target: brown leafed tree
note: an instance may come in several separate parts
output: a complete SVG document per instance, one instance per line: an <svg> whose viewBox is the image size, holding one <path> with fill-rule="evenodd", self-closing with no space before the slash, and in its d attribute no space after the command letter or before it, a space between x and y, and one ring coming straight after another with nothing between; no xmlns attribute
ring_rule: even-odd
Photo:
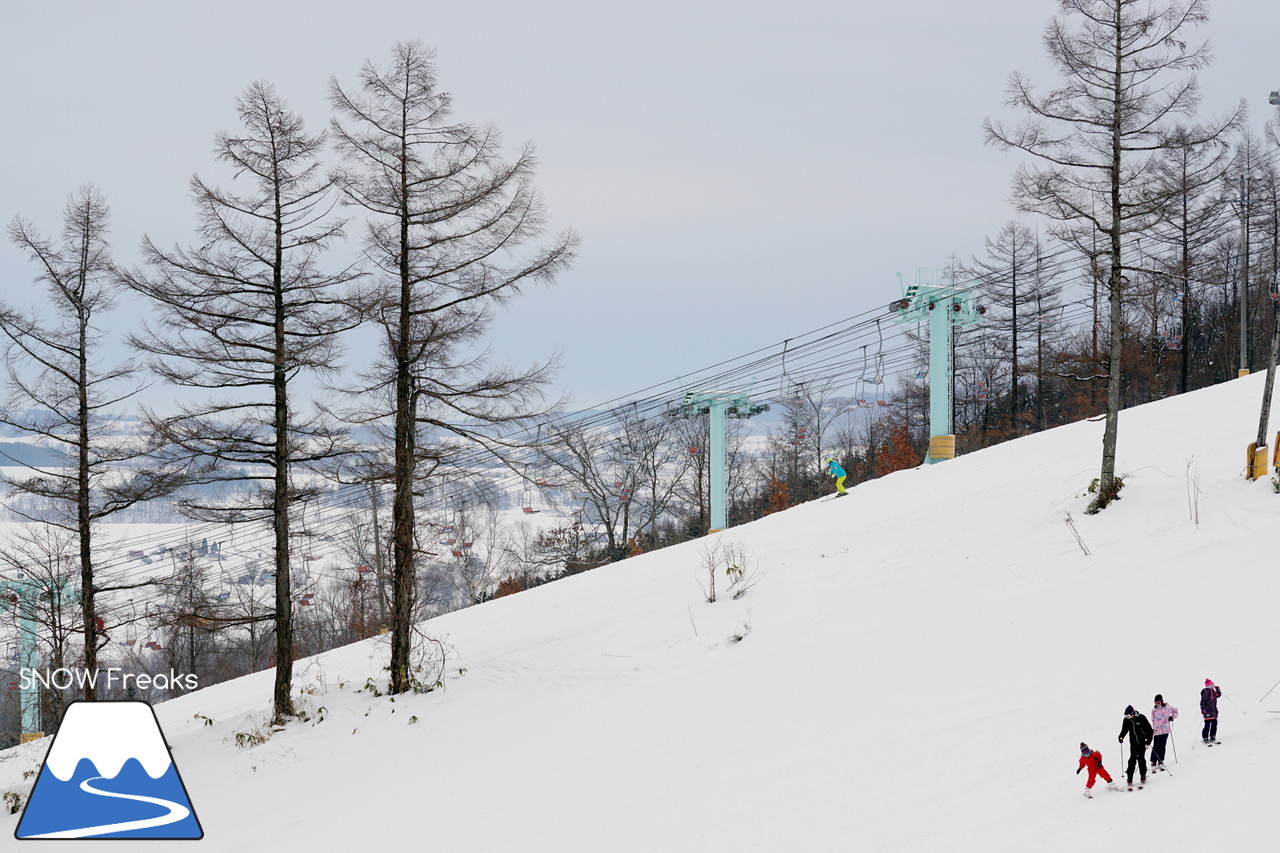
<svg viewBox="0 0 1280 853"><path fill-rule="evenodd" d="M300 379L329 374L337 368L338 334L355 324L345 287L357 276L350 268L329 274L319 267L323 251L342 234L343 222L329 216L336 197L319 161L324 134L308 134L300 117L290 111L273 86L253 83L237 101L241 132L215 136L216 158L234 170L237 191L219 189L194 176L190 186L199 221L196 245L165 251L144 239L143 250L148 270L127 274L127 284L150 299L160 317L157 324L130 338L132 345L149 354L150 369L169 383L197 391L170 413L148 413L151 425L174 457L206 466L209 481L250 483L256 489L249 501L230 505L195 497L183 503L197 517L264 521L272 527L275 577L275 650L274 717L278 721L292 714L293 608L291 598L290 509L311 493L293 479L302 467L316 465L345 451L342 432L302 395Z"/></svg>
<svg viewBox="0 0 1280 853"><path fill-rule="evenodd" d="M876 447L874 454L874 465L877 475L882 476L901 470L918 466L922 460L921 455L913 446L908 428L905 420L893 420L888 426L882 443Z"/></svg>
<svg viewBox="0 0 1280 853"><path fill-rule="evenodd" d="M106 640L97 629L99 594L110 589L130 589L140 584L111 585L97 575L94 553L102 547L95 537L97 523L142 501L170 493L183 481L180 469L151 467L146 460L147 447L122 423L120 406L143 387L132 362L104 365L102 350L107 333L100 324L120 293L107 239L110 213L104 196L93 186L84 186L71 196L65 205L60 240L46 239L27 219L15 218L9 226L9 238L38 266L38 280L46 286L44 303L30 311L0 302L0 339L5 340L9 396L0 411L0 423L36 438L62 461L55 464L25 466L30 474L2 478L11 495L37 498L40 507L28 515L11 502L9 509L29 521L38 521L71 532L78 541L79 604L86 670L97 671L98 649ZM86 686L86 699L96 699L94 685Z"/></svg>
<svg viewBox="0 0 1280 853"><path fill-rule="evenodd" d="M389 423L395 458L384 476L392 482L392 606L391 693L412 689L410 668L417 554L413 500L414 485L447 462L459 444L480 445L498 453L492 427L519 423L544 411L540 393L549 374L545 363L522 369L495 367L475 350L487 331L494 307L509 302L529 282L551 282L570 262L577 239L569 232L534 250L525 249L543 233L546 217L533 181L534 155L527 144L511 161L504 157L496 128L452 120L450 96L439 87L433 53L416 41L396 43L387 67L365 63L355 89L330 82L334 137L345 162L337 177L345 202L366 214L365 253L376 274L368 302L383 335L383 353L369 374L366 422Z"/></svg>
<svg viewBox="0 0 1280 853"><path fill-rule="evenodd" d="M1152 162L1158 152L1181 145L1205 145L1229 132L1238 122L1244 105L1222 120L1198 126L1193 139L1173 133L1172 121L1193 114L1199 97L1193 72L1209 63L1208 43L1191 41L1193 29L1207 20L1207 0L1059 0L1059 14L1050 20L1042 37L1048 55L1064 79L1060 88L1039 94L1025 75L1014 73L1008 87L1007 104L1028 114L1025 120L1013 127L989 120L983 123L988 141L1001 149L1024 151L1035 159L1019 167L1012 182L1015 201L1020 211L1043 215L1053 223L1055 234L1076 245L1086 245L1094 234L1103 246L1111 334L1107 363L1106 421L1098 489L1089 511L1100 511L1116 497L1119 487L1115 466L1123 366L1121 334L1126 283L1124 250L1135 234L1149 230L1164 214L1171 198L1166 185L1157 180Z"/></svg>

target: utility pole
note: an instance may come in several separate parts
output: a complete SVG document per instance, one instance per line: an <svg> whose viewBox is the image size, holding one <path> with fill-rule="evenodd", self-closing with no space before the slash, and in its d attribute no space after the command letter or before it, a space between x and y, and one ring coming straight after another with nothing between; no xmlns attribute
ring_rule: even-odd
<svg viewBox="0 0 1280 853"><path fill-rule="evenodd" d="M978 322L985 309L976 306L968 288L917 283L904 288L903 298L890 304L889 309L896 313L899 321L928 320L930 328L929 348L930 352L929 384L930 390L930 442L926 463L931 464L955 457L955 437L953 429L953 389L954 377L953 325L970 325Z"/></svg>
<svg viewBox="0 0 1280 853"><path fill-rule="evenodd" d="M1241 220L1240 247L1239 311L1240 341L1239 367L1237 378L1250 374L1247 343L1248 325L1248 308L1247 303L1249 267L1249 238L1248 225L1249 203L1249 180L1247 175L1240 175L1240 216Z"/></svg>
<svg viewBox="0 0 1280 853"><path fill-rule="evenodd" d="M1261 409L1260 419L1256 442L1248 447L1248 478L1255 481L1267 473L1267 430L1273 392L1277 361L1280 356L1280 281L1277 281L1277 271L1272 271L1273 279L1269 292L1273 305L1272 322L1272 330L1268 366ZM1280 435L1277 435L1277 450L1280 451Z"/></svg>
<svg viewBox="0 0 1280 853"><path fill-rule="evenodd" d="M1247 453L1246 475L1249 480L1259 479L1268 471L1266 436L1272 399L1277 361L1280 356L1280 274L1273 268L1269 294L1273 307L1271 344L1269 350L1269 359L1256 441L1248 446ZM1242 329L1244 320L1243 295L1243 283L1247 281L1248 260L1247 249L1247 232L1246 228L1248 204L1246 179L1242 175L1242 245L1244 254L1242 261ZM1280 90L1270 92L1269 103L1280 107ZM1280 453L1280 435L1276 435L1277 452ZM1242 361L1244 341L1242 330ZM1248 372L1242 371L1241 376Z"/></svg>

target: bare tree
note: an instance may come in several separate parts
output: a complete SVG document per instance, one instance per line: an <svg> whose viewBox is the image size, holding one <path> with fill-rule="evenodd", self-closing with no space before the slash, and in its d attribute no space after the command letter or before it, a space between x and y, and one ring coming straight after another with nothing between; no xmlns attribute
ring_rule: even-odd
<svg viewBox="0 0 1280 853"><path fill-rule="evenodd" d="M1212 137L1206 144L1193 145L1193 141L1204 136L1202 131L1179 126L1170 133L1171 146L1160 153L1155 163L1156 174L1170 200L1166 213L1152 230L1153 238L1173 251L1160 270L1173 280L1178 294L1176 310L1173 318L1180 340L1178 392L1184 393L1189 389L1190 361L1198 336L1193 335L1192 322L1195 312L1192 285L1194 267L1199 267L1203 251L1225 232L1228 210L1223 197L1223 180L1232 164L1226 140Z"/></svg>
<svg viewBox="0 0 1280 853"><path fill-rule="evenodd" d="M199 244L166 252L144 239L143 251L151 272L127 274L128 284L151 300L160 314L159 326L130 337L131 344L149 354L152 371L173 385L216 392L210 399L179 403L175 414L148 416L157 433L176 456L206 464L209 479L225 482L244 481L261 484L261 490L247 505L230 506L193 497L183 503L196 516L269 520L273 531L275 571L275 652L274 717L278 722L294 713L290 691L293 657L290 552L290 508L311 493L293 481L300 466L313 465L342 452L342 434L320 410L304 408L298 381L306 375L325 375L337 369L338 334L355 323L341 289L356 276L350 268L327 274L317 266L322 252L342 233L343 223L330 217L332 181L322 174L318 156L325 137L306 133L302 118L291 112L271 84L256 82L236 101L243 135L217 134L216 157L234 169L237 182L249 185L246 195L215 188L194 176L190 188L199 218Z"/></svg>
<svg viewBox="0 0 1280 853"><path fill-rule="evenodd" d="M1175 138L1167 127L1176 116L1193 114L1199 96L1194 76L1172 80L1174 75L1203 68L1209 61L1207 43L1189 44L1190 30L1207 20L1207 0L1059 0L1060 13L1045 28L1044 43L1050 58L1066 79L1061 87L1041 96L1023 74L1011 75L1007 103L1030 114L1014 128L989 120L983 122L988 141L1000 148L1024 151L1039 159L1039 165L1020 165L1012 183L1018 209L1050 218L1058 234L1081 246L1084 234L1095 234L1105 242L1111 335L1108 362L1107 403L1101 469L1091 511L1103 510L1116 496L1120 485L1114 473L1122 377L1122 311L1126 282L1124 256L1125 243L1133 234L1148 230L1167 207L1170 193L1155 178L1153 154L1182 144L1205 145L1237 126L1243 107L1217 123L1199 126L1193 139Z"/></svg>
<svg viewBox="0 0 1280 853"><path fill-rule="evenodd" d="M148 447L121 422L120 405L141 390L134 364L127 361L104 367L100 350L106 333L96 324L113 307L121 289L116 279L107 238L110 214L104 196L93 186L83 186L69 198L64 209L61 241L46 240L29 221L15 217L9 228L10 239L40 267L39 281L46 285L47 300L44 308L28 312L0 302L0 333L7 341L7 366L10 396L0 413L0 422L37 438L65 460L65 465L27 465L31 476L2 478L11 495L31 495L47 504L38 520L75 533L78 539L81 625L86 670L96 671L103 638L98 628L98 594L111 589L131 588L133 584L107 587L95 572L95 524L141 502L172 492L183 481L181 469L148 467L144 462ZM85 692L88 699L96 698L96 687L91 683Z"/></svg>
<svg viewBox="0 0 1280 853"><path fill-rule="evenodd" d="M974 260L972 270L988 302L987 324L1001 338L995 343L1004 351L1009 370L1009 424L1013 435L1019 434L1023 409L1021 390L1022 354L1026 341L1039 326L1045 312L1056 305L1060 287L1054 287L1041 262L1042 246L1036 233L1024 223L1012 221L1003 226L994 238L985 239L986 257Z"/></svg>
<svg viewBox="0 0 1280 853"><path fill-rule="evenodd" d="M450 121L451 98L438 87L433 54L417 41L395 44L390 64L383 69L366 62L356 91L343 88L335 78L330 84L334 135L346 165L337 177L346 203L367 212L366 255L379 274L370 301L384 335L385 352L372 370L368 389L377 399L367 420L392 420L394 446L392 524L393 557L391 693L409 690L416 560L413 497L416 479L431 473L451 451L449 439L436 448L418 442L424 431L497 450L487 426L513 423L537 414L548 365L536 365L524 370L491 367L473 348L487 331L493 306L510 301L530 281L550 282L569 263L577 237L567 233L525 258L516 253L542 233L546 217L532 178L535 157L527 144L513 161L503 160L496 128Z"/></svg>

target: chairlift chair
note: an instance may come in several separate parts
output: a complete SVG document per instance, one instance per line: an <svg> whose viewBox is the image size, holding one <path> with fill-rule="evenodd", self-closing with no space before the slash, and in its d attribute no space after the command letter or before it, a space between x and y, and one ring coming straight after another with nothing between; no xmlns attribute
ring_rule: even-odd
<svg viewBox="0 0 1280 853"><path fill-rule="evenodd" d="M526 487L522 492L522 511L526 514L532 514L540 512L540 509L534 506L532 489Z"/></svg>

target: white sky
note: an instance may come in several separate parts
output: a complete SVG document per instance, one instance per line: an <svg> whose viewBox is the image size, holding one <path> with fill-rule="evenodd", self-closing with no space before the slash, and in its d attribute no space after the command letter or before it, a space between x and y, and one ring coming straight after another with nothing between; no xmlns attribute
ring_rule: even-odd
<svg viewBox="0 0 1280 853"><path fill-rule="evenodd" d="M1058 5L1050 0L925 0L896 4L857 2L654 2L626 6L574 0L527 2L233 2L214 4L150 2L7 3L0 42L5 128L0 137L0 221L20 213L53 233L66 195L82 182L96 182L113 206L116 260L132 263L143 232L162 245L191 241L192 209L185 193L191 173L213 174L213 133L235 128L235 97L254 79L271 80L314 131L328 124L325 84L332 74L350 86L366 57L384 65L394 40L414 37L438 49L439 73L461 119L495 122L510 145L532 139L541 157L537 181L559 229L570 224L583 234L581 258L555 289L531 291L496 326L498 354L523 363L560 349L565 365L558 378L581 408L886 303L898 294L894 273L943 266L951 253L968 259L1013 214L1006 197L1014 160L983 144L981 120L1002 114L1005 81L1012 70L1026 71L1045 87L1056 84L1043 56L1039 34ZM1268 119L1267 92L1280 87L1280 5L1219 0L1205 29L1217 59L1201 76L1204 114L1221 114L1241 96L1249 100L1255 132ZM29 284L33 270L8 242L0 246L0 293L10 300Z"/></svg>

